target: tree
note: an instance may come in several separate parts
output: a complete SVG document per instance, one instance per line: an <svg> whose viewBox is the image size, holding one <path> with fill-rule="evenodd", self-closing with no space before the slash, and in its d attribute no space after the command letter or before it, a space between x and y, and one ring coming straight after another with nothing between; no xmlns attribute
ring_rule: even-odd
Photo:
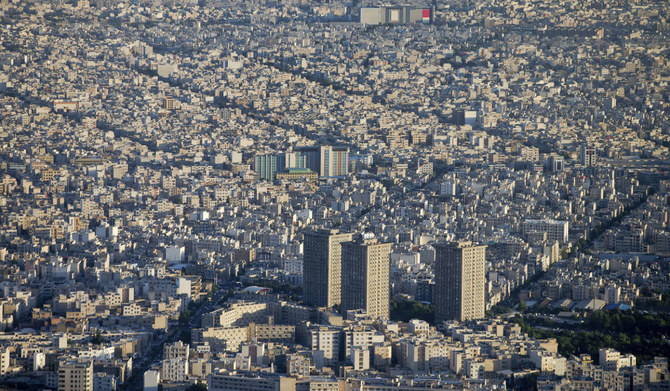
<svg viewBox="0 0 670 391"><path fill-rule="evenodd" d="M207 385L203 383L197 382L187 387L185 391L207 391Z"/></svg>
<svg viewBox="0 0 670 391"><path fill-rule="evenodd" d="M406 322L412 319L420 319L432 324L435 322L435 310L433 305L425 304L420 302L392 300L390 311L392 320Z"/></svg>
<svg viewBox="0 0 670 391"><path fill-rule="evenodd" d="M186 344L191 344L192 340L191 328L185 328L183 329L182 329L179 336L179 340Z"/></svg>
<svg viewBox="0 0 670 391"><path fill-rule="evenodd" d="M190 320L191 314L190 310L186 309L185 311L180 314L179 319L179 323L182 324L186 324Z"/></svg>
<svg viewBox="0 0 670 391"><path fill-rule="evenodd" d="M524 301L520 301L517 307L518 311L524 313L528 308Z"/></svg>
<svg viewBox="0 0 670 391"><path fill-rule="evenodd" d="M643 313L632 311L615 311L600 311L588 313L583 324L578 326L555 323L549 324L546 320L530 317L515 316L511 320L519 324L523 332L534 338L556 338L559 346L559 353L564 356L577 355L586 353L597 359L599 348L613 348L624 354L633 354L637 356L638 362L643 362L657 356L668 356L670 351L666 341L666 336L670 334L670 314L664 313ZM535 325L549 327L552 329L540 329L529 326L526 321L530 322ZM564 330L555 330L561 326Z"/></svg>
<svg viewBox="0 0 670 391"><path fill-rule="evenodd" d="M98 330L95 335L91 340L92 343L98 345L102 344L104 340L100 332Z"/></svg>

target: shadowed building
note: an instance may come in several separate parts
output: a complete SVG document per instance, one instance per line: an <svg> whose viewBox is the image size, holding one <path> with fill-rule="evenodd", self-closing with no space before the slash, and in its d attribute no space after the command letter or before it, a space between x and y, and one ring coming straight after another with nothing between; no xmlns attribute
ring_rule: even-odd
<svg viewBox="0 0 670 391"><path fill-rule="evenodd" d="M375 239L366 239L360 237L354 241L342 243L342 279L341 310L343 314L348 310L364 309L367 314L384 319L389 319L390 259L392 243L380 243Z"/></svg>
<svg viewBox="0 0 670 391"><path fill-rule="evenodd" d="M351 241L353 235L349 233L340 233L336 230L319 230L305 233L304 243L303 272L304 300L307 304L318 307L331 307L341 302L341 243Z"/></svg>
<svg viewBox="0 0 670 391"><path fill-rule="evenodd" d="M486 246L476 246L464 240L464 242L438 243L433 244L435 251L435 283L434 292L435 318L436 322L448 320L466 321L485 317L485 260Z"/></svg>

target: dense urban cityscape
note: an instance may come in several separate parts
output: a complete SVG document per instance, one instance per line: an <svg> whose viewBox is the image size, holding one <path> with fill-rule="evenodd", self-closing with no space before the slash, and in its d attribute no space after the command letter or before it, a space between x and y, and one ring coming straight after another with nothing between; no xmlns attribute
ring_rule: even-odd
<svg viewBox="0 0 670 391"><path fill-rule="evenodd" d="M587 390L670 390L670 3L666 0L413 0L409 2L272 0L1 0L0 9L0 390L80 391L254 391Z"/></svg>

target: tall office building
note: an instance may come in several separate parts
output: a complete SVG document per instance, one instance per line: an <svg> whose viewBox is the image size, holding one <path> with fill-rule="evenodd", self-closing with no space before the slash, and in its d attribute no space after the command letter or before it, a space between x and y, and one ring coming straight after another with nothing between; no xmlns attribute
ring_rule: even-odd
<svg viewBox="0 0 670 391"><path fill-rule="evenodd" d="M323 177L337 177L346 176L348 173L348 165L349 151L347 147L337 146L320 146L320 167L319 174Z"/></svg>
<svg viewBox="0 0 670 391"><path fill-rule="evenodd" d="M366 239L360 237L354 241L342 243L342 271L341 310L343 314L348 310L363 309L370 315L385 319L389 319L390 264L391 243L380 243L375 239Z"/></svg>
<svg viewBox="0 0 670 391"><path fill-rule="evenodd" d="M564 159L562 156L555 154L551 154L547 161L547 163L549 171L554 172L560 172L564 170Z"/></svg>
<svg viewBox="0 0 670 391"><path fill-rule="evenodd" d="M285 158L285 164L287 169L303 169L307 168L306 163L306 157L304 153L300 151L296 151L292 152L288 152L284 154Z"/></svg>
<svg viewBox="0 0 670 391"><path fill-rule="evenodd" d="M353 235L349 233L340 233L336 230L320 230L306 233L304 238L303 275L304 299L307 304L319 307L331 307L341 302L341 243L351 241Z"/></svg>
<svg viewBox="0 0 670 391"><path fill-rule="evenodd" d="M88 360L84 361L73 360L71 361L60 361L58 368L58 391L93 391L93 362Z"/></svg>
<svg viewBox="0 0 670 391"><path fill-rule="evenodd" d="M295 148L293 152L286 154L285 164L287 168L306 168L312 170L321 177L339 177L348 175L348 169L349 151L348 147L340 146L309 146Z"/></svg>
<svg viewBox="0 0 670 391"><path fill-rule="evenodd" d="M486 246L476 246L467 241L462 242L440 243L434 244L435 252L435 283L434 292L435 318L436 322L448 320L466 321L485 317L485 256Z"/></svg>
<svg viewBox="0 0 670 391"><path fill-rule="evenodd" d="M262 155L256 155L254 163L255 163L254 168L255 172L259 175L259 179L263 180L274 181L277 172L284 170L286 164L285 161L285 156L282 154L266 154Z"/></svg>
<svg viewBox="0 0 670 391"><path fill-rule="evenodd" d="M595 147L591 145L582 144L580 150L580 161L582 165L588 166L597 165L597 156Z"/></svg>
<svg viewBox="0 0 670 391"><path fill-rule="evenodd" d="M311 170L318 174L320 173L320 148L317 146L304 146L295 148L293 153L295 154L294 160L295 162L295 166L288 166L294 168L306 168Z"/></svg>

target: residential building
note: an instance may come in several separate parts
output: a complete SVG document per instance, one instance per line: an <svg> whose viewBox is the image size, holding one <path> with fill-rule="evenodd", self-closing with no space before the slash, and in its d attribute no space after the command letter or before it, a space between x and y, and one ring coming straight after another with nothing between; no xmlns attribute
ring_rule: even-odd
<svg viewBox="0 0 670 391"><path fill-rule="evenodd" d="M305 233L304 238L303 277L305 302L310 305L320 307L330 307L340 304L341 300L341 243L349 241L354 237L352 233L341 233L337 230L319 230Z"/></svg>
<svg viewBox="0 0 670 391"><path fill-rule="evenodd" d="M485 261L486 246L478 246L466 241L461 242L435 243L435 275L436 281L434 290L435 302L435 317L437 322L448 320L457 320L464 321L482 318L485 314Z"/></svg>
<svg viewBox="0 0 670 391"><path fill-rule="evenodd" d="M380 243L374 238L365 239L362 235L354 241L341 243L342 257L341 311L345 314L347 310L364 309L368 315L385 319L389 319L390 293L390 256L392 243Z"/></svg>

